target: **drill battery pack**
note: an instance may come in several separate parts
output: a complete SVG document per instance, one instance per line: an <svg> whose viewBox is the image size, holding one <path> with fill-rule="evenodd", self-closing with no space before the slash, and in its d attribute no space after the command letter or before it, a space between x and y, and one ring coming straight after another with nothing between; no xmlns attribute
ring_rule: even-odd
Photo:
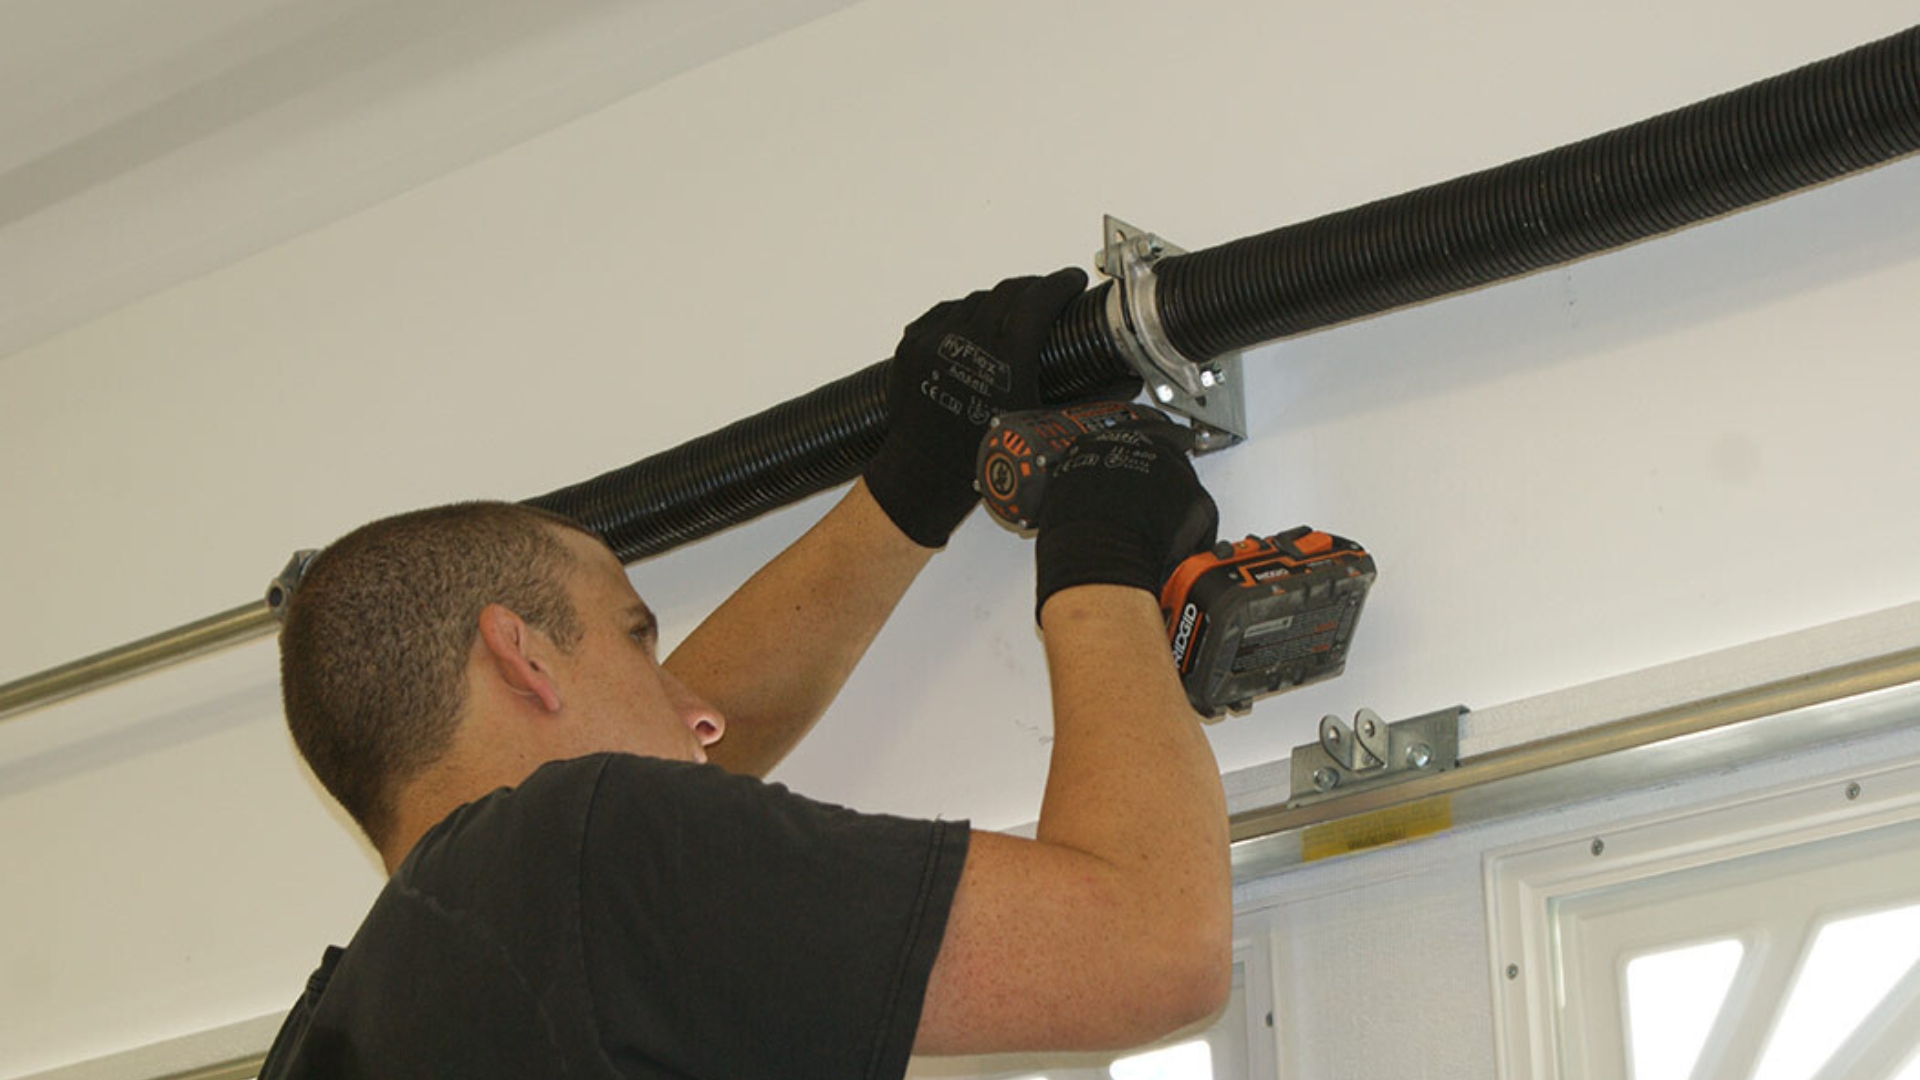
<svg viewBox="0 0 1920 1080"><path fill-rule="evenodd" d="M1354 542L1303 526L1280 534L1220 544L1181 563L1162 590L1160 600L1178 673L1196 711L1212 719L1226 710L1244 712L1256 698L1338 675L1344 668L1348 647L1376 573L1373 558Z"/></svg>

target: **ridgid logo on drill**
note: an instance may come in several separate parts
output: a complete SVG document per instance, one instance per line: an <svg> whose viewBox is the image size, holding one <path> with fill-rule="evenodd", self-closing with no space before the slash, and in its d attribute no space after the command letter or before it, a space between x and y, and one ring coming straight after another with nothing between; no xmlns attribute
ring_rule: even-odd
<svg viewBox="0 0 1920 1080"><path fill-rule="evenodd" d="M1197 606L1190 602L1185 605L1172 646L1174 662L1177 668L1182 667L1198 619Z"/></svg>

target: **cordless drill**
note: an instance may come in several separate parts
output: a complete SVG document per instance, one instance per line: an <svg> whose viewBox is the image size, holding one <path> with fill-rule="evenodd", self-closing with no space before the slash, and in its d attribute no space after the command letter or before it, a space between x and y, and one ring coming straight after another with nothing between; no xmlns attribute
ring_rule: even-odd
<svg viewBox="0 0 1920 1080"><path fill-rule="evenodd" d="M1352 541L1304 526L1279 533L1220 543L1179 563L1161 590L1159 601L1176 667L1193 708L1211 720L1228 710L1246 712L1254 699L1341 674L1362 606L1377 574L1372 556ZM1025 530L1037 522L1050 470L1080 435L1119 427L1140 428L1186 452L1194 447L1191 433L1156 409L1124 402L1101 402L1065 408L1006 414L993 420L978 454L976 486L990 512L1006 525Z"/></svg>

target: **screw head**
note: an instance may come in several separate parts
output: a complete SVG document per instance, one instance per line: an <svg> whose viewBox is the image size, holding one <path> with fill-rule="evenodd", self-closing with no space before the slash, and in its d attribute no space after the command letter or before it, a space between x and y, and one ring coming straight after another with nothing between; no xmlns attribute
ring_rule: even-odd
<svg viewBox="0 0 1920 1080"><path fill-rule="evenodd" d="M1312 779L1316 788L1321 791L1328 791L1336 787L1339 781L1338 775L1333 769L1322 767L1313 772Z"/></svg>
<svg viewBox="0 0 1920 1080"><path fill-rule="evenodd" d="M1845 791L1845 796L1849 801L1856 800L1862 792L1861 785L1857 782L1850 782Z"/></svg>
<svg viewBox="0 0 1920 1080"><path fill-rule="evenodd" d="M1519 968L1517 964L1510 964L1505 969L1506 978L1510 980L1516 980L1519 974Z"/></svg>
<svg viewBox="0 0 1920 1080"><path fill-rule="evenodd" d="M1605 844L1603 840L1597 838L1592 841L1590 848L1592 855L1599 856L1605 851Z"/></svg>
<svg viewBox="0 0 1920 1080"><path fill-rule="evenodd" d="M1405 756L1406 765L1415 769L1424 769L1432 762L1432 752L1430 747L1422 743L1416 743L1407 748Z"/></svg>

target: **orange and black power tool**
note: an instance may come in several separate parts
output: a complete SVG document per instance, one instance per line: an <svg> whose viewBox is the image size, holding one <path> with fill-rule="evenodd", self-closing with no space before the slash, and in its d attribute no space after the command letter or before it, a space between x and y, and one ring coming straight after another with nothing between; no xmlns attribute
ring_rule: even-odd
<svg viewBox="0 0 1920 1080"><path fill-rule="evenodd" d="M1364 601L1377 575L1373 558L1353 541L1303 526L1273 535L1220 543L1181 562L1165 584L1159 598L1176 667L1194 709L1208 718L1247 710L1256 698L1341 674ZM1016 528L1031 528L1043 499L1048 471L1080 434L1118 427L1148 427L1188 451L1193 442L1188 430L1153 408L1123 402L1101 402L1069 408L1007 414L994 420L979 452L976 484L993 516Z"/></svg>

